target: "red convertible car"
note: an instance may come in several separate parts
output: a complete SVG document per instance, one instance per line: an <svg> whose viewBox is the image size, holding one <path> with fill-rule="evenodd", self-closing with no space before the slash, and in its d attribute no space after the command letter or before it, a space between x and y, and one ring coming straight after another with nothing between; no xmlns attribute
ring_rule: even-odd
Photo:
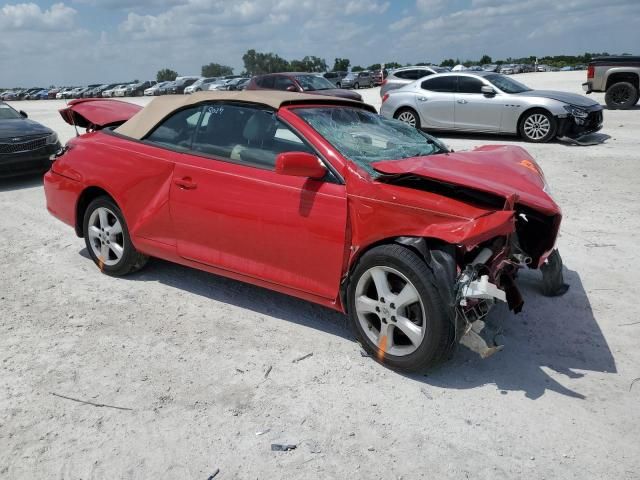
<svg viewBox="0 0 640 480"><path fill-rule="evenodd" d="M562 213L548 192L542 170L524 149L513 146L484 146L468 152L452 152L436 139L401 122L380 117L371 106L352 100L284 92L247 91L243 92L203 92L188 96L162 96L143 108L123 102L97 99L72 101L60 114L70 123L88 129L53 156L51 169L44 178L48 210L84 237L89 254L105 275L124 275L142 268L150 257L157 257L293 295L347 313L360 344L381 362L401 370L419 370L441 360L458 340L486 357L500 347L482 337L483 320L493 303L504 301L517 313L523 302L514 281L519 268L542 268L546 294L564 294L561 259L554 247Z"/></svg>

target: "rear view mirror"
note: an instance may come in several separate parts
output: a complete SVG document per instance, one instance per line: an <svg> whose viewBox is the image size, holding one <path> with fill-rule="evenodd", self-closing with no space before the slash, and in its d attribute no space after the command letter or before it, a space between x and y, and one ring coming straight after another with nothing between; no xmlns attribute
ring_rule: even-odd
<svg viewBox="0 0 640 480"><path fill-rule="evenodd" d="M305 152L294 152L280 153L276 158L276 173L286 175L311 178L314 179L320 179L325 176L327 169L316 156Z"/></svg>
<svg viewBox="0 0 640 480"><path fill-rule="evenodd" d="M483 85L481 88L481 92L485 95L495 95L496 93L494 89L490 86L486 85Z"/></svg>
<svg viewBox="0 0 640 480"><path fill-rule="evenodd" d="M20 109L19 114L24 118L28 118L28 116L26 112L21 110Z"/></svg>

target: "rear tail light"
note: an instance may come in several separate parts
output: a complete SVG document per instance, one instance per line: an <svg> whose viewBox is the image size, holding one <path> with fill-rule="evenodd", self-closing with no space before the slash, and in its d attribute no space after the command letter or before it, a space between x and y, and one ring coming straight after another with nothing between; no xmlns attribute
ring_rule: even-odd
<svg viewBox="0 0 640 480"><path fill-rule="evenodd" d="M590 65L588 66L587 75L587 79L593 79L595 75L595 69L594 65Z"/></svg>
<svg viewBox="0 0 640 480"><path fill-rule="evenodd" d="M382 98L382 103L384 103L389 97L389 93L385 93L385 94Z"/></svg>

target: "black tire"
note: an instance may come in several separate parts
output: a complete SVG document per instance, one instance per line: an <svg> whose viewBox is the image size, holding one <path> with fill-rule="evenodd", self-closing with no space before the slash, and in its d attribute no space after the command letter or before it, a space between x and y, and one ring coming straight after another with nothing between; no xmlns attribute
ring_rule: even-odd
<svg viewBox="0 0 640 480"><path fill-rule="evenodd" d="M526 112L520 119L518 128L520 135L525 141L533 143L546 143L556 137L558 126L556 118L549 112L543 109L533 109ZM536 134L528 129L530 122L536 125L541 125L541 123L535 120L543 118L548 122L548 129L546 134L538 137Z"/></svg>
<svg viewBox="0 0 640 480"><path fill-rule="evenodd" d="M451 321L448 308L438 292L439 288L451 289L453 285L438 285L438 281L423 259L411 250L397 244L377 246L368 252L359 260L350 277L347 293L348 314L352 328L359 342L368 353L382 363L392 368L403 371L419 371L435 365L445 358L454 344L455 330ZM422 302L425 312L424 319L420 313L418 320L424 329L424 335L420 343L414 351L405 355L392 355L375 343L366 333L356 310L356 299L359 279L374 267L385 267L390 268L402 274L411 282ZM378 317L376 313L370 313L367 319L382 326L382 317ZM402 340L402 330L395 326L391 331L395 342L396 338ZM394 323L396 317L390 317ZM385 299L377 299L381 302ZM369 329L373 328L371 323Z"/></svg>
<svg viewBox="0 0 640 480"><path fill-rule="evenodd" d="M108 275L115 276L123 276L137 271L144 267L150 257L138 252L132 244L125 219L121 211L115 202L110 197L102 196L95 199L90 203L85 211L83 219L83 233L87 250L92 259L102 272ZM108 209L121 225L122 232L118 237L118 242L121 242L122 248L122 256L117 262L111 265L106 264L102 258L99 258L92 244L95 239L91 239L89 233L90 221L92 214L98 209Z"/></svg>
<svg viewBox="0 0 640 480"><path fill-rule="evenodd" d="M339 81L336 85L336 86L339 90L341 88L341 84Z"/></svg>
<svg viewBox="0 0 640 480"><path fill-rule="evenodd" d="M394 118L402 121L408 124L413 126L418 129L421 129L421 125L420 118L417 112L411 108L405 107L395 111ZM413 123L408 120L411 115L414 119Z"/></svg>
<svg viewBox="0 0 640 480"><path fill-rule="evenodd" d="M605 96L605 100L606 104L609 109L630 109L638 102L639 96L638 89L633 84L626 82L619 82L610 86L607 90Z"/></svg>
<svg viewBox="0 0 640 480"><path fill-rule="evenodd" d="M354 89L359 89L360 87L358 82L354 83Z"/></svg>

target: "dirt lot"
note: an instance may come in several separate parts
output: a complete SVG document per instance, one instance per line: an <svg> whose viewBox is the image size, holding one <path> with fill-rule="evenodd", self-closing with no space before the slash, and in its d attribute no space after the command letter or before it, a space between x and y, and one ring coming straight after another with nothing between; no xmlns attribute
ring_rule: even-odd
<svg viewBox="0 0 640 480"><path fill-rule="evenodd" d="M638 247L640 228L640 107L630 111L605 111L604 144L587 147L525 144L542 166L565 216L559 243L571 289L564 298L541 297L538 271L519 277L526 303L523 314L511 316L503 308L492 311L491 319L505 327L505 351L485 361L461 347L451 361L424 376L403 376L362 357L341 315L292 298L161 261L153 261L143 272L122 280L100 275L72 230L47 214L40 178L0 181L0 479L205 479L219 468L217 479L342 479L451 478L496 479L637 479L639 474L640 414L640 367L640 327L636 296L640 279ZM586 72L525 74L517 78L534 87L579 92ZM14 103L68 140L74 132L56 116L62 101ZM522 144L515 138L444 136L455 150L487 143ZM85 405L55 396L51 393L132 409L126 410ZM271 452L272 441L298 444L292 452ZM369 102L379 104L378 89L361 90ZM313 356L297 363L291 361L312 351Z"/></svg>

